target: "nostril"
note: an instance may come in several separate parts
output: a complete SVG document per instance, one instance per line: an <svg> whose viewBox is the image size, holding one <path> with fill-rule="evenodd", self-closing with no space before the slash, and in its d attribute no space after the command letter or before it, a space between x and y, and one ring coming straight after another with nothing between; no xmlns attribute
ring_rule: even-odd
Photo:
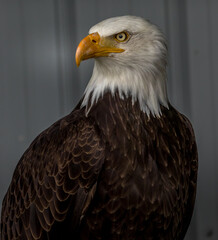
<svg viewBox="0 0 218 240"><path fill-rule="evenodd" d="M95 43L96 43L96 40L92 39L92 42Z"/></svg>

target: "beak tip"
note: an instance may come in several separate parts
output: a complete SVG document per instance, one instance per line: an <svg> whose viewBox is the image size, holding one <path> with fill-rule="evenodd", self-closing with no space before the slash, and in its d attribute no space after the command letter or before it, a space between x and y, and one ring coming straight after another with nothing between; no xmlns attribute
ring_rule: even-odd
<svg viewBox="0 0 218 240"><path fill-rule="evenodd" d="M75 59L77 67L79 67L80 66L81 58L82 57L78 56L78 54L76 54Z"/></svg>

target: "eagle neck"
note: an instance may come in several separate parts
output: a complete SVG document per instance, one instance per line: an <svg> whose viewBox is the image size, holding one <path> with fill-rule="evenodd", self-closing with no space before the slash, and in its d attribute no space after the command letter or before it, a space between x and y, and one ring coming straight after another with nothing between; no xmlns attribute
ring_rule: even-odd
<svg viewBox="0 0 218 240"><path fill-rule="evenodd" d="M130 97L132 101L132 105L138 101L141 111L145 112L148 116L151 114L158 117L161 115L161 105L168 108L168 102L166 86L166 72L161 68L156 68L150 69L141 67L137 65L133 66L121 65L113 59L112 62L110 58L99 58L95 63L92 76L88 84L84 94L84 98L81 107L86 107L86 115L88 113L94 104L98 102L99 98L103 96L105 92L110 92L114 96L115 92L118 92L120 98L125 99Z"/></svg>

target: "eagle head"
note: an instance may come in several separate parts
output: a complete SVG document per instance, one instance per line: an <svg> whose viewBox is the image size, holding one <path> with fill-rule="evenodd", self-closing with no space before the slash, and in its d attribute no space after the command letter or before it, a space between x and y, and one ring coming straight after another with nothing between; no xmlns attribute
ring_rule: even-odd
<svg viewBox="0 0 218 240"><path fill-rule="evenodd" d="M168 102L166 86L167 47L165 38L161 31L154 25L140 17L130 16L121 16L107 19L93 26L89 31L89 35L82 40L79 45L76 52L76 63L78 67L83 59L95 58L95 63L92 76L86 88L82 106L87 106L91 98L91 105L95 102L107 91L111 91L113 95L117 90L121 98L132 97L133 104L138 100L141 110L145 112L149 115L150 113L156 116L161 116L161 111L160 104L168 108Z"/></svg>

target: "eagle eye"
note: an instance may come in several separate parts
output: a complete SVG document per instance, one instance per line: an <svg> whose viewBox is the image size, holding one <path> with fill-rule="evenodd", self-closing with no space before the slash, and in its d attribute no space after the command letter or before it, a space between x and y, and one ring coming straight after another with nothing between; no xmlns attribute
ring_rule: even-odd
<svg viewBox="0 0 218 240"><path fill-rule="evenodd" d="M121 32L115 35L115 39L119 42L123 42L127 40L128 40L129 36L130 35L126 32Z"/></svg>

